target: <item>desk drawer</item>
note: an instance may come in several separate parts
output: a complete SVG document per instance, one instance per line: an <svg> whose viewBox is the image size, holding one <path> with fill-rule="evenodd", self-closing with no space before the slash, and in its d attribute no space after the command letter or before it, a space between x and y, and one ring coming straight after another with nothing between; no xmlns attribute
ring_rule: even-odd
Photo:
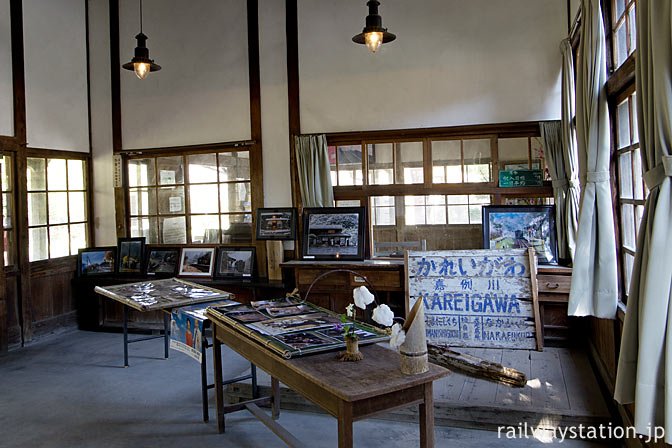
<svg viewBox="0 0 672 448"><path fill-rule="evenodd" d="M538 291L541 293L569 294L571 285L571 276L553 275L540 275L537 277L538 283Z"/></svg>
<svg viewBox="0 0 672 448"><path fill-rule="evenodd" d="M401 283L400 273L397 271L361 271L360 273L366 277L373 285L377 289L383 290L388 290L391 288L400 288L402 284ZM354 274L350 274L350 286L355 287L366 285L366 282L360 277Z"/></svg>
<svg viewBox="0 0 672 448"><path fill-rule="evenodd" d="M336 272L329 274L319 280L316 284L314 288L319 288L328 285L336 285L345 286L347 283L349 274L346 272ZM297 281L298 284L307 288L319 275L324 274L328 270L312 269L302 269L296 271Z"/></svg>

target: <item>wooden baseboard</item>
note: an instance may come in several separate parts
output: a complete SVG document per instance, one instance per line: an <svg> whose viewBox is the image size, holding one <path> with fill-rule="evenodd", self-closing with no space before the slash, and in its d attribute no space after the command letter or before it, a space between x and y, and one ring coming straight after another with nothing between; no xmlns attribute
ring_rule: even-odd
<svg viewBox="0 0 672 448"><path fill-rule="evenodd" d="M77 312L75 311L64 314L40 321L33 322L33 341L38 338L49 335L55 332L59 332L65 330L72 330L77 328Z"/></svg>

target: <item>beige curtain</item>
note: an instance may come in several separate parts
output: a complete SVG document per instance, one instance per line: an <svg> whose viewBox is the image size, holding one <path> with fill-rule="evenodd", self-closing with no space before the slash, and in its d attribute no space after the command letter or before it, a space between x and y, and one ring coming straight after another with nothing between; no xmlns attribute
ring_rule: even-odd
<svg viewBox="0 0 672 448"><path fill-rule="evenodd" d="M330 174L330 168L327 144L327 140L325 135L304 135L300 136L295 136L295 145L298 174L298 178L302 200L303 207L331 207L334 205L333 190Z"/></svg>
<svg viewBox="0 0 672 448"><path fill-rule="evenodd" d="M561 124L558 120L552 122L540 122L540 131L549 171L552 181L555 207L556 221L556 227L558 250L558 256L561 260L569 258L569 253L567 241L566 204L568 182L565 173L565 166Z"/></svg>
<svg viewBox="0 0 672 448"><path fill-rule="evenodd" d="M580 56L578 62L576 96L578 154L582 188L581 204L572 282L569 300L569 315L580 316L590 315L603 318L615 318L618 298L617 264L609 166L610 160L610 141L609 118L606 94L606 47L600 0L582 0L582 30L580 40Z"/></svg>
<svg viewBox="0 0 672 448"><path fill-rule="evenodd" d="M578 226L580 187L578 176L578 156L576 138L576 129L573 123L575 116L575 99L573 54L570 39L564 39L561 44L561 50L563 62L562 79L562 116L561 121L563 146L564 150L565 174L568 186L567 186L565 210L565 218L567 245L570 258L574 260L576 245L576 237Z"/></svg>
<svg viewBox="0 0 672 448"><path fill-rule="evenodd" d="M637 110L644 179L650 191L646 203L639 233L618 365L615 393L615 399L621 403L635 403L635 425L638 433L647 434L649 426L665 426L665 443L672 444L672 229L672 66L672 5L670 0L637 0L637 33L636 84L638 97Z"/></svg>

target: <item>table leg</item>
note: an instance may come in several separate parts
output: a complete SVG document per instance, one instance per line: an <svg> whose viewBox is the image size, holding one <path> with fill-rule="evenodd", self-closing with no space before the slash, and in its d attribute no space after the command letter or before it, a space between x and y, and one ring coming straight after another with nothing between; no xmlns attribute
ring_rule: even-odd
<svg viewBox="0 0 672 448"><path fill-rule="evenodd" d="M218 433L225 433L225 418L223 396L223 388L221 347L221 343L217 337L217 325L213 325L213 353L215 399Z"/></svg>
<svg viewBox="0 0 672 448"><path fill-rule="evenodd" d="M163 315L164 319L164 355L165 359L168 359L169 355L169 335L170 317L170 313L165 311L164 311Z"/></svg>
<svg viewBox="0 0 672 448"><path fill-rule="evenodd" d="M122 305L123 335L124 360L124 367L129 367L128 358L128 324L127 307L124 305Z"/></svg>
<svg viewBox="0 0 672 448"><path fill-rule="evenodd" d="M272 392L271 390L272 402L272 419L279 419L280 409L280 395L279 382L277 378L271 376L271 386Z"/></svg>
<svg viewBox="0 0 672 448"><path fill-rule="evenodd" d="M424 384L424 402L419 405L420 429L420 448L434 448L434 415L433 392L433 382L429 382Z"/></svg>
<svg viewBox="0 0 672 448"><path fill-rule="evenodd" d="M205 322L204 324L201 339L201 354L202 358L201 367L201 377L203 421L208 423L209 419L208 406L207 383L207 339L205 335Z"/></svg>
<svg viewBox="0 0 672 448"><path fill-rule="evenodd" d="M353 426L352 403L340 401L339 405L338 428L338 448L353 448Z"/></svg>
<svg viewBox="0 0 672 448"><path fill-rule="evenodd" d="M257 374L256 364L255 366L252 362L251 365L251 371L252 391L252 395L254 399L259 398L259 393L258 388L257 377L256 372Z"/></svg>

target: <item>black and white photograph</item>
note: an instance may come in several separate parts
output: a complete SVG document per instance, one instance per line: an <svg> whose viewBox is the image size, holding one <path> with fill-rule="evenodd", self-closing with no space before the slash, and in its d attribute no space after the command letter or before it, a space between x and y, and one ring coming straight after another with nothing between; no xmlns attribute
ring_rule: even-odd
<svg viewBox="0 0 672 448"><path fill-rule="evenodd" d="M296 229L296 209L292 208L259 208L257 212L256 229L256 239L261 240L291 240L295 239Z"/></svg>
<svg viewBox="0 0 672 448"><path fill-rule="evenodd" d="M295 349L305 349L311 347L333 344L333 341L318 334L311 332L296 332L298 333L282 334L274 337L284 344Z"/></svg>
<svg viewBox="0 0 672 448"><path fill-rule="evenodd" d="M250 327L264 334L276 336L275 335L292 332L319 328L333 326L342 322L338 317L332 316L325 313L312 313L288 317L267 320L250 324Z"/></svg>
<svg viewBox="0 0 672 448"><path fill-rule="evenodd" d="M179 276L192 277L212 277L215 254L215 248L211 247L184 247L182 251L179 272Z"/></svg>
<svg viewBox="0 0 672 448"><path fill-rule="evenodd" d="M304 208L303 223L303 259L330 260L364 260L364 233L365 207L331 207L329 208Z"/></svg>
<svg viewBox="0 0 672 448"><path fill-rule="evenodd" d="M316 332L322 335L342 342L344 339L344 329L338 328L331 328L327 329L323 329ZM373 333L359 328L355 328L353 332L360 340L364 340L381 336Z"/></svg>
<svg viewBox="0 0 672 448"><path fill-rule="evenodd" d="M217 260L215 272L215 277L220 278L250 278L254 276L255 252L255 247L219 247L217 254Z"/></svg>
<svg viewBox="0 0 672 448"><path fill-rule="evenodd" d="M243 323L257 322L262 321L267 319L267 316L255 310L250 310L246 311L233 311L226 313L226 316Z"/></svg>

